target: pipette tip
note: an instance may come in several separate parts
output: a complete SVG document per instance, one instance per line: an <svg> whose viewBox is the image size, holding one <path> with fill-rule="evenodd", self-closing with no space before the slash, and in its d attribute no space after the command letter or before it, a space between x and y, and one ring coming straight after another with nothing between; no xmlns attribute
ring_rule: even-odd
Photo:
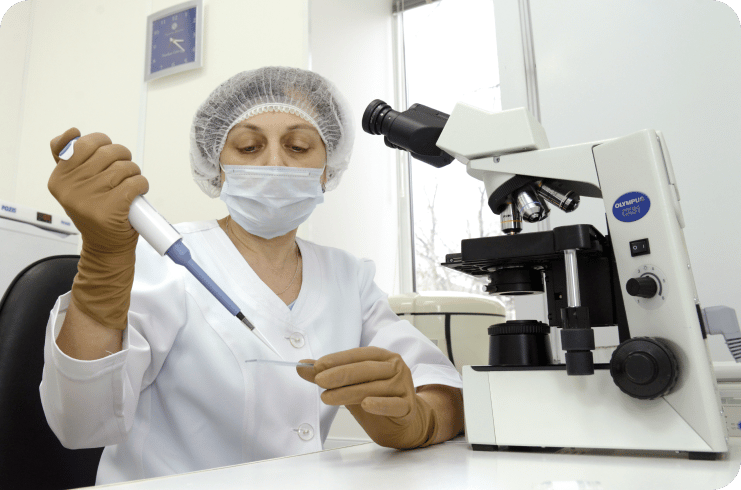
<svg viewBox="0 0 741 490"><path fill-rule="evenodd" d="M238 319L248 327L251 331L255 328L252 324L240 311L236 315Z"/></svg>
<svg viewBox="0 0 741 490"><path fill-rule="evenodd" d="M312 367L315 365L312 363L307 363L284 361L276 360L254 359L244 361L250 363L250 362L271 364L275 365L297 367Z"/></svg>

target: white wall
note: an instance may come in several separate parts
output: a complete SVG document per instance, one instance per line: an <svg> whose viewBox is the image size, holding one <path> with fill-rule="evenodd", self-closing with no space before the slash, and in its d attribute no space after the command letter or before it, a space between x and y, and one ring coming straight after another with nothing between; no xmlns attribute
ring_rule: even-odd
<svg viewBox="0 0 741 490"><path fill-rule="evenodd" d="M32 9L30 2L22 2L15 5L12 10L5 12L0 25L0 66L4 67L0 87L0 119L0 169L2 177L0 181L0 198L10 199L14 195L17 177L18 147L16 143L21 132L22 114L21 100L23 99L23 85L27 53L30 49L29 42L30 32L28 28Z"/></svg>
<svg viewBox="0 0 741 490"><path fill-rule="evenodd" d="M197 107L217 85L235 73L265 65L282 65L313 69L333 81L353 104L356 139L352 162L339 188L325 195L325 202L299 231L299 235L316 242L342 248L358 256L372 258L378 265L377 282L387 291L398 290L396 173L394 155L380 140L362 132L359 122L366 105L376 97L393 101L391 30L391 0L359 0L351 2L336 0L204 0L205 13L204 68L143 83L147 15L176 4L181 0L28 0L13 7L4 18L0 32L0 60L9 71L0 91L0 164L0 198L60 215L63 210L46 189L53 163L47 145L52 138L74 125L84 133L103 131L115 142L128 146L151 186L147 198L172 223L221 217L228 213L222 201L205 197L191 179L188 152L190 122Z"/></svg>
<svg viewBox="0 0 741 490"><path fill-rule="evenodd" d="M213 88L235 73L268 64L308 68L308 0L233 0L205 1L204 67L143 84L147 15L176 4L181 0L28 0L12 7L4 18L0 32L0 61L8 62L10 76L0 92L0 114L4 115L0 124L0 171L4 177L0 185L0 197L9 201L38 208L51 213L64 213L61 207L48 192L47 183L53 162L49 152L49 140L74 125L84 133L105 132L113 141L128 146L150 183L148 200L173 223L225 216L227 210L221 201L207 198L191 180L188 155L189 126L195 110Z"/></svg>
<svg viewBox="0 0 741 490"><path fill-rule="evenodd" d="M308 11L307 0L273 0L269 1L249 0L211 0L205 2L204 69L193 72L188 72L152 81L148 87L146 117L146 138L144 144L144 173L150 181L149 201L173 223L222 217L228 213L224 204L219 198L211 200L193 183L190 170L188 139L192 118L197 108L216 86L236 73L266 65L281 65L308 69ZM179 0L158 0L153 2L153 12L177 4Z"/></svg>
<svg viewBox="0 0 741 490"><path fill-rule="evenodd" d="M560 146L620 136L647 128L661 130L666 138L677 179L686 224L685 235L702 306L725 304L741 312L741 263L737 245L741 240L735 185L741 178L741 138L741 28L738 17L726 4L709 0L604 0L597 2L586 0L530 0L540 112L551 146ZM500 49L503 105L508 108L527 104L521 51L516 2L496 1L497 13L516 20L501 28L509 30L510 50ZM605 234L604 207L600 200L584 199L579 209L569 216L554 210L550 217L551 227L582 222L592 223Z"/></svg>
<svg viewBox="0 0 741 490"><path fill-rule="evenodd" d="M352 160L338 188L325 195L325 203L318 207L306 224L299 229L301 236L320 243L345 249L357 256L374 259L377 268L376 281L381 288L390 293L399 291L398 253L397 177L395 152L384 145L381 137L364 133L360 126L361 117L367 105L377 97L393 104L393 64L391 40L392 19L391 14L391 0L310 0L310 35L311 69L334 81L349 101L353 109L356 134Z"/></svg>

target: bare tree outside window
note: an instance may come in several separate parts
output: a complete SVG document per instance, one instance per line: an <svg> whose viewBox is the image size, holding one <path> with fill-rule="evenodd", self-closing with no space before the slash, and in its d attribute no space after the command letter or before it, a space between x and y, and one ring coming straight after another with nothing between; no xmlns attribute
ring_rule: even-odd
<svg viewBox="0 0 741 490"><path fill-rule="evenodd" d="M419 103L450 114L457 101L492 111L501 111L501 106L493 5L492 0L442 0L431 4L412 9L404 13L404 39L408 104ZM460 252L461 239L501 235L499 218L489 209L483 183L469 176L464 165L455 161L440 170L419 161L411 160L416 274L416 291L454 291L485 295L486 278L477 278L440 266L447 254ZM499 297L506 308L508 319L514 319L514 302L508 298Z"/></svg>
<svg viewBox="0 0 741 490"><path fill-rule="evenodd" d="M487 202L487 195L482 185L478 192L478 212L465 222L466 232L465 236L459 237L448 243L452 237L447 237L440 230L446 228L439 223L435 213L435 202L439 184L435 183L431 189L425 188L425 197L427 204L425 212L427 218L424 225L414 227L415 248L417 289L421 291L456 291L474 294L485 294L484 289L489 281L484 277L475 277L441 266L447 254L460 252L460 239L502 235L501 228L494 225L494 221L484 219L485 212L491 214ZM514 319L514 302L508 297L498 298L505 306L508 318Z"/></svg>

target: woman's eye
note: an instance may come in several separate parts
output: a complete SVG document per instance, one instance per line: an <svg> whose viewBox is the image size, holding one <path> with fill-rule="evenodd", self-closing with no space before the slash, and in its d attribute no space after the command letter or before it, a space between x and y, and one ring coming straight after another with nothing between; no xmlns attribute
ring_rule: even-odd
<svg viewBox="0 0 741 490"><path fill-rule="evenodd" d="M240 152L247 153L251 153L256 151L257 149L257 147L253 145L249 146L247 146L240 148Z"/></svg>
<svg viewBox="0 0 741 490"><path fill-rule="evenodd" d="M294 145L290 145L289 147L291 151L299 153L307 151L307 148L300 146Z"/></svg>

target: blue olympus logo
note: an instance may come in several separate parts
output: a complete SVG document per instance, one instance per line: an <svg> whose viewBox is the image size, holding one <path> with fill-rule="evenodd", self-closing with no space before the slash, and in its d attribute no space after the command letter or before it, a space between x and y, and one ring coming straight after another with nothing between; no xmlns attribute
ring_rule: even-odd
<svg viewBox="0 0 741 490"><path fill-rule="evenodd" d="M60 220L61 224L68 226L71 226L71 223L63 220Z"/></svg>
<svg viewBox="0 0 741 490"><path fill-rule="evenodd" d="M8 212L15 213L17 212L16 208L4 205L2 205L1 208L2 211L6 211Z"/></svg>
<svg viewBox="0 0 741 490"><path fill-rule="evenodd" d="M613 214L619 221L626 222L633 222L639 220L647 214L650 208L650 200L647 195L639 192L630 192L619 197L615 202L613 208Z"/></svg>

